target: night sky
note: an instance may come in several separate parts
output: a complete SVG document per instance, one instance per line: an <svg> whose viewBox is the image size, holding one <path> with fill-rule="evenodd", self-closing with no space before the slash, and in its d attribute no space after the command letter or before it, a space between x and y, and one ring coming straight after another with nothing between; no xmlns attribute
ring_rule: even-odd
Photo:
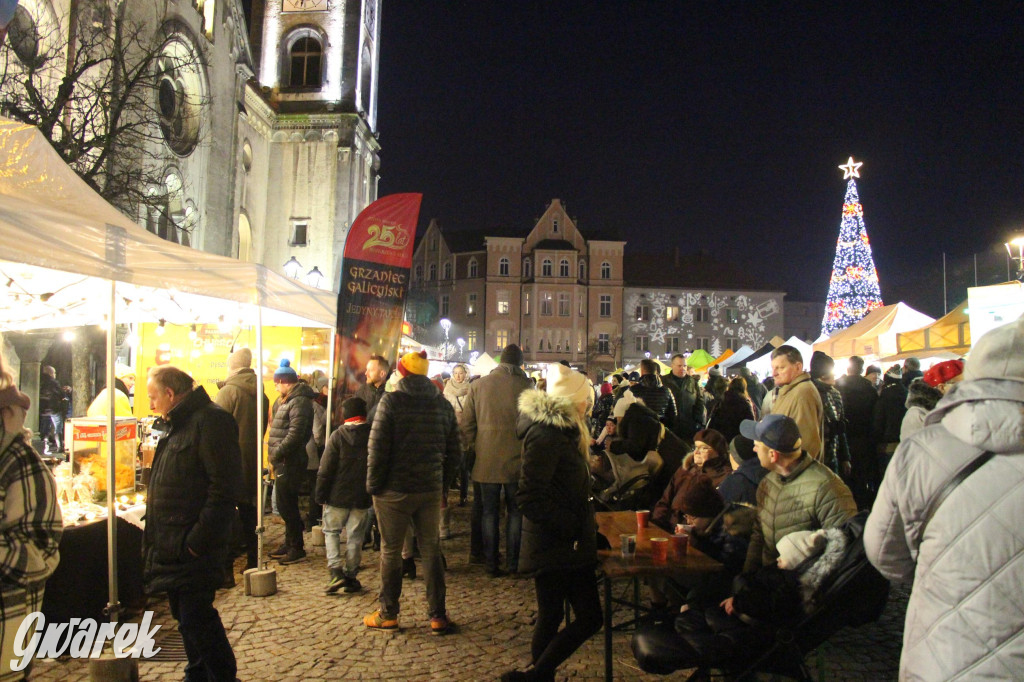
<svg viewBox="0 0 1024 682"><path fill-rule="evenodd" d="M424 193L420 230L434 217L445 229L491 231L518 228L524 237L552 197L562 198L583 233L627 239L627 253L704 249L761 276L766 287L787 289L790 299L824 301L840 223L845 184L838 166L851 155L864 163L858 185L886 304L902 300L934 316L942 313L942 251L948 254L950 279L973 277L973 254L978 253L981 282L1005 279L1007 234L1024 226L1024 3L774 3L737 1L437 2L385 0L382 16L379 128L382 147L381 194L410 191ZM950 281L949 305L964 290Z"/></svg>

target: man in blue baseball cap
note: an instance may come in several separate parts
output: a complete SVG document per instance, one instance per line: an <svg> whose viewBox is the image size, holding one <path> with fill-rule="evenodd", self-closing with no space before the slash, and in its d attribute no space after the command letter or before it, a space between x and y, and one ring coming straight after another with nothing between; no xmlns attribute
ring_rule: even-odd
<svg viewBox="0 0 1024 682"><path fill-rule="evenodd" d="M827 467L815 460L803 449L800 429L792 418L779 414L770 414L759 422L744 420L740 426L740 433L753 441L756 454L762 466L770 472L760 483L757 491L758 523L754 526L744 570L775 564L778 557L777 542L791 532L836 527L857 513L857 508L851 492L842 480Z"/></svg>

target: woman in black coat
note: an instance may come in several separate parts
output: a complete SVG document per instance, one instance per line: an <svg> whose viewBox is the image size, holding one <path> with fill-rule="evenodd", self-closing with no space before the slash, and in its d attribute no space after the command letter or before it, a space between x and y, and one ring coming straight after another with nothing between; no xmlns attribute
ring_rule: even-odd
<svg viewBox="0 0 1024 682"><path fill-rule="evenodd" d="M524 518L519 563L520 572L534 572L538 609L531 647L533 667L526 671L510 671L501 676L502 681L553 680L556 668L601 628L602 614L596 581L597 550L595 513L590 501L590 475L588 465L589 436L586 419L593 401L593 393L587 377L560 364L553 364L548 367L546 392L531 389L520 394L517 434L523 441L522 465L516 500ZM571 606L576 618L560 631L566 600Z"/></svg>
<svg viewBox="0 0 1024 682"><path fill-rule="evenodd" d="M730 382L727 389L709 421L708 428L716 430L724 436L728 443L739 434L739 425L744 419L756 420L750 399L747 393L745 380L741 377L735 377Z"/></svg>

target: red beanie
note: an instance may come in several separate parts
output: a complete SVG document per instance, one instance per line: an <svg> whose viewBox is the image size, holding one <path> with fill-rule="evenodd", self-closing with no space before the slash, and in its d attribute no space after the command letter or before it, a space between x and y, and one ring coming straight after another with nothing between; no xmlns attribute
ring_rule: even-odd
<svg viewBox="0 0 1024 682"><path fill-rule="evenodd" d="M936 387L962 374L964 369L964 364L962 360L957 359L943 362L936 364L925 372L923 378L926 383L932 387Z"/></svg>

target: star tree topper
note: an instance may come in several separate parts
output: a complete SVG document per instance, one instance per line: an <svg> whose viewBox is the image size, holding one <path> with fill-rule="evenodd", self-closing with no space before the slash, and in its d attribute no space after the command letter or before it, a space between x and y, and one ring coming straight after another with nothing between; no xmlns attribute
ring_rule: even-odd
<svg viewBox="0 0 1024 682"><path fill-rule="evenodd" d="M863 164L863 162L855 162L851 155L848 160L847 164L840 165L837 167L844 171L844 179L855 178L860 178L859 169Z"/></svg>

